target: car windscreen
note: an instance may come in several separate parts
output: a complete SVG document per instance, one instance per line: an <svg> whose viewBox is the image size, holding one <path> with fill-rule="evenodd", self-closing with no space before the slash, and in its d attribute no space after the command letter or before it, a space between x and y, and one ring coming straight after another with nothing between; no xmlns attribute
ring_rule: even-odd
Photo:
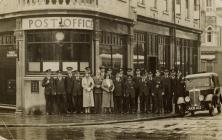
<svg viewBox="0 0 222 140"><path fill-rule="evenodd" d="M191 89L198 88L202 88L211 86L210 78L208 77L204 77L202 78L198 78L186 79L186 87L188 90Z"/></svg>

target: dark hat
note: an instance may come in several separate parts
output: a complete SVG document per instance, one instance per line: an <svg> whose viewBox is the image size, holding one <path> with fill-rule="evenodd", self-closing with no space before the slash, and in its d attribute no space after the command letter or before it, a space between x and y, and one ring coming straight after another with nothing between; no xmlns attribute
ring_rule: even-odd
<svg viewBox="0 0 222 140"><path fill-rule="evenodd" d="M67 71L72 71L74 69L71 67L67 67L67 69L66 67Z"/></svg>
<svg viewBox="0 0 222 140"><path fill-rule="evenodd" d="M63 71L60 70L56 71L58 74L63 73L61 72Z"/></svg>
<svg viewBox="0 0 222 140"><path fill-rule="evenodd" d="M121 69L120 67L119 72L124 71L122 67Z"/></svg>
<svg viewBox="0 0 222 140"><path fill-rule="evenodd" d="M47 69L47 70L44 71L48 73L51 72L51 69Z"/></svg>
<svg viewBox="0 0 222 140"><path fill-rule="evenodd" d="M127 72L132 72L132 68L127 68Z"/></svg>
<svg viewBox="0 0 222 140"><path fill-rule="evenodd" d="M135 71L138 72L141 70L138 68L137 67Z"/></svg>
<svg viewBox="0 0 222 140"><path fill-rule="evenodd" d="M99 69L102 70L100 69L105 69L105 66L100 66Z"/></svg>
<svg viewBox="0 0 222 140"><path fill-rule="evenodd" d="M77 74L80 72L77 70L75 70L74 73Z"/></svg>

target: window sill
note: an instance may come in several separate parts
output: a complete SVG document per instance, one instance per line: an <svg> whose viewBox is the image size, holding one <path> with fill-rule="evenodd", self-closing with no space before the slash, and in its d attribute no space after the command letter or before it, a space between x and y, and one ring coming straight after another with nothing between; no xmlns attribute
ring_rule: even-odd
<svg viewBox="0 0 222 140"><path fill-rule="evenodd" d="M169 11L165 10L164 12L163 10L163 15L168 15L169 17Z"/></svg>
<svg viewBox="0 0 222 140"><path fill-rule="evenodd" d="M145 4L143 3L138 3L140 2L137 3L138 7L145 8Z"/></svg>
<svg viewBox="0 0 222 140"><path fill-rule="evenodd" d="M151 7L150 10L157 13L158 11L159 10L155 7Z"/></svg>
<svg viewBox="0 0 222 140"><path fill-rule="evenodd" d="M126 3L126 0L120 0L118 1Z"/></svg>
<svg viewBox="0 0 222 140"><path fill-rule="evenodd" d="M176 14L176 18L179 19L181 19L181 14Z"/></svg>
<svg viewBox="0 0 222 140"><path fill-rule="evenodd" d="M187 18L186 16L185 21L190 22L191 19L188 17Z"/></svg>

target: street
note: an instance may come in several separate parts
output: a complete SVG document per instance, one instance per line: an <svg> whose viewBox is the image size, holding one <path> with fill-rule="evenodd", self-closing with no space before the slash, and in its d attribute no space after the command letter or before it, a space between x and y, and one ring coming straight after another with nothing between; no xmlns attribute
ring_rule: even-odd
<svg viewBox="0 0 222 140"><path fill-rule="evenodd" d="M75 139L82 140L91 140L104 139L108 140L119 139L134 139L162 140L221 140L222 134L222 127L221 129L222 121L222 115L214 114L216 115L212 117L208 116L208 112L200 112L195 115L195 117L187 116L183 118L176 118L147 121L136 122L124 123L111 124L103 125L93 125L78 127L31 127L0 127L0 135L5 138L10 139L33 140L37 139L46 140L71 140Z"/></svg>

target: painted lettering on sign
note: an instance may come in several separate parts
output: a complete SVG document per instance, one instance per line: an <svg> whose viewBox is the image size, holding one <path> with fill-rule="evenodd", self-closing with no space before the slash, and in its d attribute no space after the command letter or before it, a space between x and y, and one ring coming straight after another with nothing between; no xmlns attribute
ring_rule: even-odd
<svg viewBox="0 0 222 140"><path fill-rule="evenodd" d="M78 29L93 30L93 19L89 18L75 17L43 17L41 18L26 18L22 20L22 26L23 30L44 29Z"/></svg>

